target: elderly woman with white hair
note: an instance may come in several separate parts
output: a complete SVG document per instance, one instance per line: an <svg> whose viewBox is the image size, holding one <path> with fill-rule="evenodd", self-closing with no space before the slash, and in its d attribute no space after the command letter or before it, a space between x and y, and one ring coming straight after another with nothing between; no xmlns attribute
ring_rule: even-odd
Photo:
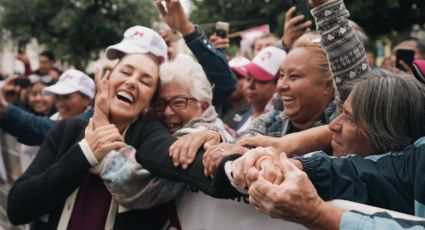
<svg viewBox="0 0 425 230"><path fill-rule="evenodd" d="M283 222L271 220L265 215L258 213L247 204L247 200L241 199L231 200L214 198L199 192L198 188L205 191L202 186L189 189L183 184L152 176L145 168L134 160L133 154L128 154L118 151L114 151L104 158L101 168L101 177L119 204L131 209L145 209L175 199L177 206L177 212L182 229L214 229L218 227L226 229L233 228L243 222L252 224L253 229L260 223L268 223L269 227L275 226L278 230ZM198 134L211 139L205 140L209 146L221 141L225 142L231 140L231 136L224 130L224 126L211 103L212 97L211 87L199 63L188 56L180 54L172 61L164 63L160 68L160 85L159 92L152 108L155 115L179 141L170 147L170 152L181 148L175 145L183 145L192 140L185 139L186 134ZM186 169L191 162L187 162L181 167ZM232 193L226 193L225 197L232 197ZM221 219L219 225L212 220ZM172 157L180 157L177 153ZM193 149L194 155L198 149ZM203 135L206 131L209 135Z"/></svg>
<svg viewBox="0 0 425 230"><path fill-rule="evenodd" d="M184 54L179 54L174 60L163 64L160 68L160 85L159 92L152 106L153 113L175 137L179 138L189 133L194 133L202 131L209 131L216 138L212 141L218 142L231 140L231 136L224 130L224 125L212 105L212 88L206 77L201 65L189 56ZM115 196L118 202L123 205L131 208L140 207L144 208L149 207L167 200L173 199L182 189L183 185L169 182L163 179L159 180L155 178L134 160L134 155L122 154L118 152L112 152L104 158L100 168L101 175L109 189ZM121 164L117 164L117 162L125 162Z"/></svg>

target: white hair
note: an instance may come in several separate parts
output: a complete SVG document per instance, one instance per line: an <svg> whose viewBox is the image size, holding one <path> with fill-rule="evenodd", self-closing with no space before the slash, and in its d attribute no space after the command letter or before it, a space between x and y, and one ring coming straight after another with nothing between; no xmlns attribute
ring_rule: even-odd
<svg viewBox="0 0 425 230"><path fill-rule="evenodd" d="M160 78L161 86L175 82L180 84L187 85L189 88L191 96L196 99L200 102L209 102L211 105L212 99L212 87L206 76L206 75L201 65L191 57L185 54L178 54L174 60L166 62L160 66Z"/></svg>

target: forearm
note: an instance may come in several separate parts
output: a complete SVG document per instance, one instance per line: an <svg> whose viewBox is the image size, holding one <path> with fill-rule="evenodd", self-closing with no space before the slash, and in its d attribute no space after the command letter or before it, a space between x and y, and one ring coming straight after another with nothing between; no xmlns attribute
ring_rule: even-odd
<svg viewBox="0 0 425 230"><path fill-rule="evenodd" d="M410 229L425 230L425 221L415 220L411 220L396 218L398 219L392 217L386 213L376 213L372 215L369 215L357 212L348 211L343 213L341 220L340 229L343 230L352 230L373 229L378 229L376 228L384 229L393 229L395 230Z"/></svg>
<svg viewBox="0 0 425 230"><path fill-rule="evenodd" d="M323 202L320 208L318 215L314 217L313 221L312 221L308 223L302 223L310 229L321 230L339 230L340 228L340 224L344 211L341 209L332 206L322 201Z"/></svg>
<svg viewBox="0 0 425 230"><path fill-rule="evenodd" d="M173 199L181 190L184 185L155 177L134 160L135 149L128 145L127 147L109 152L95 168L99 173L107 188L117 201L121 205L128 208L139 208L146 209Z"/></svg>
<svg viewBox="0 0 425 230"><path fill-rule="evenodd" d="M187 45L195 56L205 72L207 77L210 82L214 87L213 92L213 104L224 103L233 92L236 88L237 81L236 77L230 69L224 53L213 46L210 41L206 36L201 30L195 30L191 33L184 37L185 41Z"/></svg>
<svg viewBox="0 0 425 230"><path fill-rule="evenodd" d="M2 129L14 136L16 136L21 143L29 145L41 145L46 135L49 130L56 122L46 117L37 116L23 110L12 105L8 104L4 112L0 118L0 125Z"/></svg>
<svg viewBox="0 0 425 230"><path fill-rule="evenodd" d="M343 0L325 1L315 1L317 6L312 11L312 15L314 16L318 30L322 36L322 43L328 56L330 64L337 88L342 100L344 100L348 94L349 89L348 84L363 76L366 72L370 71L365 50L362 44L355 34L348 21L349 13L346 9Z"/></svg>
<svg viewBox="0 0 425 230"><path fill-rule="evenodd" d="M329 147L331 143L332 137L332 133L328 126L329 125L324 125L317 127L311 128L303 131L289 134L279 138L279 146L281 146L278 150L285 152L287 155L292 156L303 154L306 154L311 152L325 149Z"/></svg>
<svg viewBox="0 0 425 230"><path fill-rule="evenodd" d="M368 160L356 155L340 158L332 158L323 153L317 153L312 156L298 159L302 164L303 169L306 173L316 189L318 193L324 200L339 199L343 199L376 206L401 212L413 214L414 210L412 193L409 193L409 184L401 180L409 180L411 173L414 173L415 167L411 163L415 160L413 154L405 153L396 160L392 159L391 155L386 155L376 158L379 160ZM394 168L398 161L404 161L400 158L405 158L404 164L398 168ZM385 190L385 194L377 192ZM412 159L406 160L408 158Z"/></svg>

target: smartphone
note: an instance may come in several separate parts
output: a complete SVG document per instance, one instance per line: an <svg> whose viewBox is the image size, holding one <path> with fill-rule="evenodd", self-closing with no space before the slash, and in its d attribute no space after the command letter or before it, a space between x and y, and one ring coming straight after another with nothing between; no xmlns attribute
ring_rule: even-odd
<svg viewBox="0 0 425 230"><path fill-rule="evenodd" d="M30 86L31 82L28 78L24 77L20 77L18 78L14 80L13 79L13 84L21 87L22 88L28 88Z"/></svg>
<svg viewBox="0 0 425 230"><path fill-rule="evenodd" d="M226 38L229 32L229 30L230 24L227 22L218 21L217 23L216 21L215 30L216 35L222 38Z"/></svg>
<svg viewBox="0 0 425 230"><path fill-rule="evenodd" d="M312 20L312 18L310 12L309 0L291 0L291 2L292 6L296 6L296 10L295 14L296 16L300 15L304 15L306 21L307 20Z"/></svg>
<svg viewBox="0 0 425 230"><path fill-rule="evenodd" d="M416 79L425 84L425 60L416 60L413 62L412 69L413 73Z"/></svg>
<svg viewBox="0 0 425 230"><path fill-rule="evenodd" d="M19 41L18 44L18 53L23 54L25 51L26 47L26 43L23 41Z"/></svg>
<svg viewBox="0 0 425 230"><path fill-rule="evenodd" d="M396 67L404 71L408 71L398 62L401 60L405 62L409 67L411 67L414 59L415 51L410 49L398 49L396 52Z"/></svg>

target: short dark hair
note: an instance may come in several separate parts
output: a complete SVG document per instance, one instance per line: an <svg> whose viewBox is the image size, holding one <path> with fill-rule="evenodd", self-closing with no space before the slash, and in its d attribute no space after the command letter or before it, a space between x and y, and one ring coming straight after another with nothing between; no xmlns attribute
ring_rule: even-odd
<svg viewBox="0 0 425 230"><path fill-rule="evenodd" d="M54 61L56 60L55 57L54 53L51 51L47 50L42 52L38 55L40 56L44 56L47 57L50 61Z"/></svg>
<svg viewBox="0 0 425 230"><path fill-rule="evenodd" d="M393 41L391 48L394 49L394 47L405 41L413 41L416 43L416 47L419 51L422 56L425 56L425 42L421 40L416 37L409 35L411 34L405 33L401 33L403 34L398 35Z"/></svg>

